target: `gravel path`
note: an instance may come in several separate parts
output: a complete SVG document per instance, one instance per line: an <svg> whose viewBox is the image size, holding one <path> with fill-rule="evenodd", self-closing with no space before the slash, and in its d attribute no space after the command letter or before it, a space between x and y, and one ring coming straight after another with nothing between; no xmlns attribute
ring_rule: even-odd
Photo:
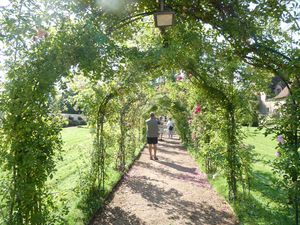
<svg viewBox="0 0 300 225"><path fill-rule="evenodd" d="M97 215L91 224L96 225L140 225L144 224L151 225L200 225L208 224L212 225L227 224L236 224L234 215L230 207L212 188L208 182L205 174L198 170L196 163L181 145L179 139L166 139L158 144L158 161L153 161L149 159L149 153L147 148L144 149L141 156L136 162L117 189L112 199L101 213Z"/></svg>

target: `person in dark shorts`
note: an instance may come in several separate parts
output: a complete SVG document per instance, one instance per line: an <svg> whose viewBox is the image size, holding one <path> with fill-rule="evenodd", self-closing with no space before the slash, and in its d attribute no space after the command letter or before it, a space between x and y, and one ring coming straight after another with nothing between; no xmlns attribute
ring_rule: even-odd
<svg viewBox="0 0 300 225"><path fill-rule="evenodd" d="M149 150L150 158L151 160L156 159L154 160L158 160L157 156L156 158L157 147L159 132L158 121L156 118L154 113L152 111L150 114L150 118L146 121L147 129L147 142ZM153 148L153 152L154 158L152 155L152 150Z"/></svg>

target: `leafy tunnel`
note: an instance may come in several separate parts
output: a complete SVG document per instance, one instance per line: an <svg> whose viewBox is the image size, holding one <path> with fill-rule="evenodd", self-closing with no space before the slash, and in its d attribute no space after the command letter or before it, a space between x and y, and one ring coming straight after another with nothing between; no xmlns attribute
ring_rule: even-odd
<svg viewBox="0 0 300 225"><path fill-rule="evenodd" d="M275 164L275 170L280 174L285 174L286 188L294 204L295 220L298 225L299 162L299 101L300 97L299 64L299 39L288 32L282 30L280 22L290 24L290 31L299 34L299 19L290 12L300 10L297 1L223 1L205 0L197 1L166 1L166 9L174 11L176 15L176 24L172 27L154 28L152 14L158 10L158 4L154 1L143 0L135 1L101 1L85 0L69 1L11 0L9 6L3 8L1 15L1 42L5 43L4 52L6 56L6 79L0 101L1 120L0 163L4 176L1 192L4 221L9 224L40 224L55 223L59 218L54 212L57 206L46 182L53 176L63 146L61 135L62 125L61 110L58 106L57 98L63 91L73 91L72 103L87 116L89 126L93 131L93 145L83 190L84 201L91 202L96 195L102 200L107 194L108 171L114 166L122 175L145 140L144 122L150 111L166 113L175 119L178 133L183 143L202 151L208 171L223 169L228 187L228 200L239 201L239 186L249 190L253 159L250 147L243 143L242 125L251 125L257 123L256 93L265 89L273 76L278 76L290 91L290 95L280 114L269 128L269 133L285 135L285 144L290 153L281 152L282 156ZM100 205L99 200L88 211L86 221ZM291 161L292 166L286 164Z"/></svg>

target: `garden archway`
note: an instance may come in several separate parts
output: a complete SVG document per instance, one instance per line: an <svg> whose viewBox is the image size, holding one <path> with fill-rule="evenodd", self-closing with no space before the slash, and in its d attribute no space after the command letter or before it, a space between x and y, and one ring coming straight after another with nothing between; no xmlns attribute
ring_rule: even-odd
<svg viewBox="0 0 300 225"><path fill-rule="evenodd" d="M267 23L269 19L279 20L286 10L281 3L269 4L260 3L256 6L263 11L262 21L255 20L257 13L249 8L249 4L229 2L220 4L210 0L196 6L188 1L170 3L170 7L178 14L178 25L173 29L161 30L159 38L149 42L147 48L130 47L124 43L127 37L132 37L143 24L134 19L133 26L122 26L109 37L100 28L100 24L111 25L110 18L113 22L121 18L97 8L93 2L81 2L83 14L79 14L84 20L77 23L68 22L48 37L37 42L25 55L24 62L14 65L8 73L8 81L1 110L6 113L3 121L2 146L3 163L10 173L12 185L9 196L9 223L28 224L45 224L49 214L45 182L55 169L55 154L61 147L60 131L61 127L57 117L53 116L50 101L56 85L62 78L70 75L70 71L80 71L95 84L99 81L109 83L104 92L96 94L102 101L103 106L109 104L113 96L122 96L123 86L117 82L125 82L125 86L135 83L146 83L158 77L163 70L174 71L184 70L186 76L192 73L191 82L206 97L210 96L221 105L230 97L236 102L241 102L236 89L226 89L226 96L221 89L225 87L232 87L235 72L243 68L245 64L235 67L235 61L239 58L255 67L267 69L280 76L288 85L292 94L288 112L275 132L288 136L289 149L297 154L299 146L299 124L290 121L299 121L299 93L298 66L299 50L280 52L280 44L267 36L260 33L260 23ZM228 113L221 112L232 122L227 134L229 149L234 149L236 139L235 120L235 105L228 101L226 107L220 107ZM279 167L290 175L288 179L292 181L294 190L298 193L298 176L299 167L296 154L291 158L297 170ZM102 106L94 118L99 131L98 140L98 147L103 150L101 131L105 113ZM141 1L136 7L129 4L125 6L134 8L133 13L139 13L156 8L155 2ZM140 72L145 76L121 76L130 69L136 75ZM125 93L137 91L139 87L130 88L125 87ZM225 62L229 64L224 74L220 64ZM97 176L103 182L104 176L102 167ZM227 156L237 162L234 150ZM232 179L236 179L237 174L232 174L233 169L228 172ZM217 40L221 36L229 41L224 43ZM236 181L232 181L232 191L236 191ZM187 126L187 117L184 121L182 128ZM151 79L144 78L152 72ZM148 42L141 40L137 45ZM254 73L243 71L245 75ZM97 18L100 12L102 19ZM82 15L87 12L87 18ZM222 87L222 81L227 84ZM178 113L183 108L178 107ZM290 131L284 128L291 127ZM97 162L95 167L100 168ZM238 163L232 166L236 168ZM210 47L205 45L211 43Z"/></svg>

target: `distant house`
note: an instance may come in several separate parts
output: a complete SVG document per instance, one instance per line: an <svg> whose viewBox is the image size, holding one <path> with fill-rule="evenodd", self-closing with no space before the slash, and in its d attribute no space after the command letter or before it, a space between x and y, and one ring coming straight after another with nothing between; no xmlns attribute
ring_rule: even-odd
<svg viewBox="0 0 300 225"><path fill-rule="evenodd" d="M85 116L81 114L72 114L62 113L63 116L67 119L76 120L74 121L86 120L86 116Z"/></svg>
<svg viewBox="0 0 300 225"><path fill-rule="evenodd" d="M258 98L259 102L259 113L263 115L269 115L275 113L277 109L281 107L286 101L286 99L289 95L289 91L287 87L282 87L281 85L277 85L273 91L274 95L275 94L277 95L275 97L267 98L267 96L266 94L262 92Z"/></svg>
<svg viewBox="0 0 300 225"><path fill-rule="evenodd" d="M64 126L70 126L85 125L87 124L87 120L86 116L85 116L81 114L68 114L62 113L62 116L66 118L67 122Z"/></svg>
<svg viewBox="0 0 300 225"><path fill-rule="evenodd" d="M269 87L271 91L274 95L278 95L286 86L286 85L279 76L274 76L276 77L273 77L269 86Z"/></svg>

